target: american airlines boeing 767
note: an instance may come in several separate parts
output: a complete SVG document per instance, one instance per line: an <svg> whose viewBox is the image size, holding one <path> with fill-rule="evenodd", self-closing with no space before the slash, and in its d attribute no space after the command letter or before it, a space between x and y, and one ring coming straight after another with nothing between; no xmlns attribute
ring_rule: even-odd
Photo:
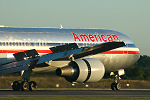
<svg viewBox="0 0 150 100"><path fill-rule="evenodd" d="M47 68L46 71L50 71L51 66L56 68L56 75L63 77L68 81L72 83L75 82L83 83L90 82L96 82L102 79L105 73L111 73L111 75L115 75L115 79L113 83L111 83L111 90L118 90L121 88L121 84L117 81L120 79L120 76L125 74L124 69L136 63L140 56L139 49L135 45L132 39L126 35L122 33L113 30L101 29L70 29L48 28L26 28L4 27L0 27L0 75L12 73L16 73L16 72L20 74L23 80L21 82L17 81L13 82L12 89L16 91L22 90L34 90L37 86L36 82L30 80L30 76L33 71L41 71Z"/></svg>

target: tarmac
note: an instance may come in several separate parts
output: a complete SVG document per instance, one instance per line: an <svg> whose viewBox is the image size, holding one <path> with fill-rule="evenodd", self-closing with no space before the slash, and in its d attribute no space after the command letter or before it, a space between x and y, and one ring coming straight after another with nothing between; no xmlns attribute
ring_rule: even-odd
<svg viewBox="0 0 150 100"><path fill-rule="evenodd" d="M47 97L62 96L74 96L85 97L89 96L90 97L94 96L99 97L150 97L150 90L121 90L117 91L107 90L43 90L27 91L21 91L5 90L0 90L0 97L42 97L46 96Z"/></svg>

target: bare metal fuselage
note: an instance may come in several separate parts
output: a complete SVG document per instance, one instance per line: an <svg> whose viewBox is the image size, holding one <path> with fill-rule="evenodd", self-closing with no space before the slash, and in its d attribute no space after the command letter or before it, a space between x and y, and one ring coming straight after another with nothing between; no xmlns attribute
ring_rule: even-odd
<svg viewBox="0 0 150 100"><path fill-rule="evenodd" d="M122 41L125 42L126 46L114 49L107 52L104 52L99 54L83 57L86 58L94 58L99 60L104 64L106 72L111 71L115 71L119 69L123 69L128 67L134 64L138 60L140 56L139 49L135 46L133 42L129 37L122 33L115 31L110 30L94 29L62 29L42 28L12 28L2 27L4 28L0 28L0 64L3 64L15 61L15 59L13 56L14 53L20 52L25 50L36 49L40 55L46 54L48 53L52 53L49 49L50 47L71 43L77 43L80 47L91 46L95 44L100 44L106 42L113 41L117 39ZM51 66L58 67L60 67L67 66L69 59L67 60L58 60L50 62ZM45 68L35 68L34 72L35 71L40 71ZM48 71L47 68L49 69L49 67L48 67L44 69ZM113 37L114 35L118 37ZM74 33L76 34L74 36L73 32Z"/></svg>

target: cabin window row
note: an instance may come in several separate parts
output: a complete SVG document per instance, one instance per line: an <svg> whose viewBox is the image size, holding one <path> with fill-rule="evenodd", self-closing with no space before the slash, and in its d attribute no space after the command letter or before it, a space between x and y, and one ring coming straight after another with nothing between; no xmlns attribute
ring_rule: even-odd
<svg viewBox="0 0 150 100"><path fill-rule="evenodd" d="M0 42L0 46L47 46L47 43L37 43L23 42Z"/></svg>
<svg viewBox="0 0 150 100"><path fill-rule="evenodd" d="M42 42L40 43L26 42L0 42L0 46L55 46L68 44L70 43L46 43ZM78 46L83 47L94 45L99 43L77 43Z"/></svg>

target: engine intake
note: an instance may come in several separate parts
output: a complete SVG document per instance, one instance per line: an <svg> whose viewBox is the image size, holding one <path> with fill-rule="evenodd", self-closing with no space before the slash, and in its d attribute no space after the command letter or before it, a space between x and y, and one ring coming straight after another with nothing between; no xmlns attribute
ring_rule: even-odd
<svg viewBox="0 0 150 100"><path fill-rule="evenodd" d="M90 58L86 58L84 59L80 59L73 61L70 62L67 67L64 67L56 69L56 74L57 76L61 76L65 78L67 81L72 82L84 82L82 83L89 82L94 82L98 81L103 78L105 72L105 68L102 62L96 59Z"/></svg>

